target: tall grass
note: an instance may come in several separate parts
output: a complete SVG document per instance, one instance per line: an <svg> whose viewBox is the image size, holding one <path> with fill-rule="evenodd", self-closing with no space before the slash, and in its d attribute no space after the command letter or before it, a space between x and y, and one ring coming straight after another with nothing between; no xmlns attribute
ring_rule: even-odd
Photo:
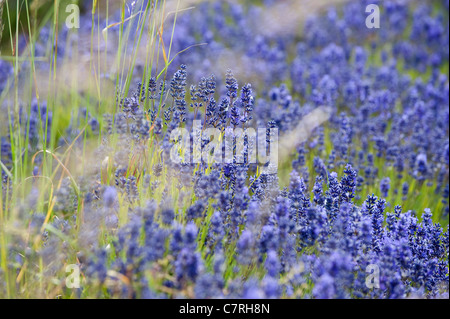
<svg viewBox="0 0 450 319"><path fill-rule="evenodd" d="M59 36L65 27L65 1L55 0L44 15L38 18L39 7L30 7L27 1L16 0L14 7L4 0L9 38L7 53L0 57L13 64L14 76L0 98L0 106L4 101L8 106L8 120L0 123L9 123L8 127L0 127L0 133L9 135L14 162L9 167L0 161L1 168L9 177L4 196L0 196L0 268L6 283L6 298L27 298L114 297L99 284L86 286L81 297L74 291L64 288L65 268L59 269L55 275L48 276L41 256L35 264L23 263L10 267L9 245L17 240L24 241L34 252L43 249L43 234L48 233L63 240L72 251L81 251L78 237L84 218L84 199L78 177L96 175L95 183L99 185L112 185L115 179L112 156L124 146L117 135L108 136L108 141L104 142L107 124L101 115L109 113L114 116L120 110L119 99L129 96L133 88L139 58L144 61L140 81L147 84L152 77L165 82L168 68L179 52L174 53L172 47L181 0L176 0L175 11L168 12L167 0L137 1L132 9L127 1L120 1L120 21L111 20L110 16L115 0L93 0L90 15L92 26L89 39L89 55L87 68L83 68L82 41L68 41L64 45L66 51L72 53L60 59L58 52ZM192 189L180 189L172 180L152 191L144 189L144 173L161 161L160 142L150 127L149 141L128 145L129 155L125 177L136 177L139 196L135 204L128 201L125 194L119 194L118 225L123 227L129 220L129 211L136 206L144 206L150 198L159 203L168 197L178 204L176 222L186 224L184 213L197 199ZM391 167L383 172L383 162L377 161L378 178L389 176L393 184L387 200L392 205L401 204L405 210L430 208L438 213L444 209L440 196L425 184L418 184L409 174L400 179ZM64 180L69 180L75 193L76 203L77 228L71 238L51 225L53 221L68 217L56 214L54 210ZM36 210L44 213L45 219L38 236L31 237L29 225L16 227L22 214L32 214L28 211L23 212L21 202L25 200L33 187L40 189ZM19 122L21 107L30 115L33 99L40 106L46 103L45 114L39 117L39 150L30 151L30 118L24 123ZM231 242L225 249L226 262L225 281L240 276L247 278L264 274L264 270L253 266L238 273L235 271L237 263L234 257L236 242ZM171 296L176 293L163 284L169 275L170 255L157 262L160 271L151 276L150 286ZM204 245L214 208L209 204L204 221L196 221L199 228L199 249L206 261L206 268L213 268L212 256L208 256ZM49 23L51 27L45 58L35 56L35 47L40 30ZM114 239L105 229L100 228L99 245L111 250L111 260L122 257L114 250ZM288 185L292 158L284 158L279 171L281 187ZM329 154L332 149L329 127L325 125L326 146L323 154L308 153L306 160L312 172L314 156ZM405 181L409 183L411 191L416 195L403 200L400 192L394 193ZM90 113L99 120L99 136L92 136L88 123ZM360 194L381 194L376 183L362 187ZM109 156L97 158L94 151L105 143L110 149ZM19 34L26 34L26 49L19 51ZM66 130L72 123L76 131L72 139L66 139ZM294 292L297 297L312 288L307 285ZM74 253L66 263L78 263L81 257ZM112 273L108 275L126 283L127 279ZM288 273L280 281L287 281L296 274ZM79 35L77 29L71 29L68 37ZM19 77L22 73L27 75L23 87ZM52 117L52 129L48 135L48 119ZM45 61L49 67L44 71L38 67ZM169 43L165 43L163 33L171 35ZM144 108L155 107L146 98ZM162 105L167 97L162 95L158 105ZM101 26L101 15L106 15L105 24ZM92 167L99 167L101 172L92 173ZM440 221L440 214L434 214L435 222ZM185 296L192 296L192 291L187 290ZM357 203L361 205L365 198L359 198ZM36 166L39 174L32 174ZM83 107L86 111L85 116L81 116ZM342 175L342 168L337 174Z"/></svg>
<svg viewBox="0 0 450 319"><path fill-rule="evenodd" d="M102 114L118 112L117 100L128 95L135 79L134 72L140 48L146 46L142 82L147 84L151 77L165 78L167 69L172 61L171 43L163 43L163 32L171 32L173 38L180 0L176 12L166 13L166 0L136 1L132 9L127 1L120 1L121 21L110 21L110 6L118 5L116 1L108 0L104 2L93 0L91 15L92 28L90 40L88 74L75 71L82 58L79 42L68 41L64 46L66 52L71 52L70 57L66 54L60 62L57 48L61 46L59 34L64 30L67 15L65 11L66 1L54 0L49 7L46 3L47 13L38 17L39 6L30 7L28 1L17 1L12 6L10 1L1 1L0 17L4 5L7 18L6 27L9 33L9 42L1 58L13 64L14 78L0 98L0 103L8 104L8 118L2 123L9 123L9 127L0 127L1 133L10 136L13 162L11 168L0 161L1 167L10 178L5 197L0 196L0 269L4 275L7 298L26 297L53 298L62 294L62 283L46 278L42 259L35 265L22 264L19 269L10 269L9 264L9 246L16 236L30 243L33 250L42 248L42 237L30 238L26 228L15 228L14 223L20 219L20 202L26 198L32 187L37 187L40 191L37 208L47 216L41 230L64 238L62 233L50 225L57 217L52 209L57 201L56 194L65 177L69 178L76 192L78 204L76 215L82 216L83 201L76 176L83 175L93 160L97 161L102 159L89 159L89 153L101 143L103 126ZM33 99L37 101L39 107L46 103L46 113L39 117L39 151L31 153L28 147L30 140L30 116L25 124L19 122L21 107L29 115ZM63 147L58 145L59 138L64 138L65 130L73 118L81 114L81 107L86 107L86 118L80 123L79 134L71 141L67 141ZM46 56L42 58L35 57L35 45L41 29L50 22L51 27ZM92 139L88 133L87 117L89 113L99 119L100 135ZM83 91L78 84L88 78L94 89ZM111 78L102 76L110 70L117 70L113 86L103 82L111 82ZM108 166L103 183L113 182L112 169ZM110 42L110 34L119 28L117 46ZM155 148L150 141L148 158L151 164L158 157L151 153ZM125 202L120 215L121 225L127 221L126 210L127 206ZM75 69L67 81L63 73L66 65ZM21 33L26 38L26 49L19 50ZM78 29L69 29L67 38L79 35ZM47 63L47 76L38 66L42 61ZM52 116L52 131L48 134L48 118ZM76 239L65 238L70 245L77 246ZM81 153L74 149L75 143L82 143ZM158 69L158 63L162 56L164 60L163 69ZM101 15L106 15L106 24L101 26ZM23 73L27 74L25 84L19 78ZM38 176L31 173L36 165L39 172ZM111 148L118 147L111 138ZM169 15L173 25L167 25ZM60 278L66 278L63 271ZM71 261L76 262L76 257Z"/></svg>

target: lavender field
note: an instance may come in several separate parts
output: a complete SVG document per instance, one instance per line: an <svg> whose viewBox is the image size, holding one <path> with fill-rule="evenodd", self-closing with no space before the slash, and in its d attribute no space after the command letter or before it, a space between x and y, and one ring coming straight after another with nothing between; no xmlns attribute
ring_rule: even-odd
<svg viewBox="0 0 450 319"><path fill-rule="evenodd" d="M0 299L364 299L449 299L449 0L319 0L206 0L78 0L0 0L0 177Z"/></svg>

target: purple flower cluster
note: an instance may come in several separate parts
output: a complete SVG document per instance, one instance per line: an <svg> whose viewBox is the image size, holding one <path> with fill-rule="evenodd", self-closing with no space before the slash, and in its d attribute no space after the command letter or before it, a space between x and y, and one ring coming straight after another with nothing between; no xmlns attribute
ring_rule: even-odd
<svg viewBox="0 0 450 319"><path fill-rule="evenodd" d="M210 43L205 51L198 47L179 57L180 67L169 81L153 78L147 83L139 83L129 97L118 97L116 114L103 114L102 124L85 109L72 119L59 146L70 145L80 133L80 126L90 126L86 136L101 134L103 142L94 155L106 161L93 164L90 175L61 179L52 206L55 216L42 234L45 215L37 201L39 191L36 186L17 211L32 236L41 236L44 243L41 250L33 251L29 240L18 235L8 252L13 269L20 270L24 263L33 264L41 260L51 277L75 256L85 278L79 294L87 297L92 286L98 288L99 297L154 298L403 298L411 297L449 298L449 255L448 205L449 187L449 84L445 69L448 65L448 16L434 15L430 5L391 1L375 1L383 7L383 27L378 32L364 27L366 0L344 4L341 16L335 9L306 21L303 39L288 34L277 38L259 33L252 22L263 13L256 5L243 6L216 1L201 4L197 10L180 16L173 42L174 49L179 51L201 40ZM264 173L246 159L240 165L236 158L247 154L250 141L245 139L242 154L235 149L234 160L227 164L175 163L170 157L174 142L170 134L178 128L191 128L195 120L202 119L202 129L218 128L226 140L227 133L236 128L264 126L269 144L271 129L279 128L281 137L288 135L312 112L324 106L331 110L330 121L313 130L307 140L296 143L277 174ZM19 121L30 143L24 149L38 150L42 136L51 136L53 119L45 104L32 103L29 110L21 112ZM252 85L240 83L230 69L221 73L222 78L209 75L212 62L205 58L228 50L243 53L246 68L262 81ZM7 169L13 168L11 137L6 135L1 140L1 160ZM2 196L7 196L8 174L2 167ZM210 137L202 137L201 148L211 142ZM439 204L426 200L432 194ZM193 131L189 139L198 139ZM80 141L73 149L82 149ZM77 237L76 244L67 239Z"/></svg>
<svg viewBox="0 0 450 319"><path fill-rule="evenodd" d="M5 61L1 59L0 60L0 93L2 93L6 86L7 82L7 81L12 74L13 73L13 69L12 66Z"/></svg>

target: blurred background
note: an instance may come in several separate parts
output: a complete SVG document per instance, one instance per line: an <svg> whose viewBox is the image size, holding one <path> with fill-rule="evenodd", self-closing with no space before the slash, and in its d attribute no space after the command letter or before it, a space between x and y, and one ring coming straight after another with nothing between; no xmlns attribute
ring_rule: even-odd
<svg viewBox="0 0 450 319"><path fill-rule="evenodd" d="M51 65L52 54L55 54L58 61L55 66L59 79L58 83L67 85L74 78L73 73L78 72L78 90L88 90L96 85L99 80L92 77L92 67L94 66L104 79L113 79L119 67L115 63L123 13L125 30L133 13L138 11L136 1L126 0L12 0L6 1L2 0L0 29L1 33L0 50L2 61L10 62L15 55L23 56L23 60L29 60L30 50L30 39L36 39L33 55L33 60L36 65L34 85L39 86L37 91L46 92L52 86L48 82L48 71ZM225 0L220 2L224 8L230 3L239 5L241 12L234 12L234 16L245 15L246 23L240 30L241 34L221 35L219 30L202 30L207 23L214 25L214 21L203 22L204 25L185 27L196 22L190 22L191 18L201 16L202 12L213 9L217 2L206 0L169 0L160 2L166 7L160 16L165 18L164 45L168 47L171 42L171 34L175 13L178 8L176 32L172 50L172 57L178 52L183 51L177 58L169 70L169 74L175 71L180 64L189 64L193 81L198 81L201 77L213 72L220 78L230 67L242 81L257 84L263 77L265 61L262 59L258 70L248 68L248 57L245 57L249 47L244 47L250 34L257 43L259 36L273 44L280 43L280 51L293 54L296 47L283 47L283 41L298 38L307 19L333 6L338 6L346 0ZM70 12L66 12L66 7L70 4L78 4L80 9L80 30L68 30L64 24ZM137 46L136 63L133 74L136 81L142 76L146 58L145 45ZM153 65L164 65L162 53ZM281 60L284 52L274 52L270 53ZM26 65L22 65L20 73L26 78ZM130 50L122 55L124 59L130 58ZM111 83L104 81L99 85L105 85L109 90ZM146 43L146 33L140 43ZM134 39L132 31L129 38ZM131 19L135 25L137 19ZM20 31L16 39L16 30ZM140 2L145 7L146 1Z"/></svg>

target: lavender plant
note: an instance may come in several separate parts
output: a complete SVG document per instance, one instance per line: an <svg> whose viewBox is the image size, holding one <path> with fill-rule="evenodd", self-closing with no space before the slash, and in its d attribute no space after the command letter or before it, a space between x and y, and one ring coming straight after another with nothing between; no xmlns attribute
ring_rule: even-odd
<svg viewBox="0 0 450 319"><path fill-rule="evenodd" d="M33 58L28 64L15 59L12 67L0 59L0 85L2 114L0 119L2 192L0 198L0 297L126 298L448 298L449 285L448 250L449 113L448 56L448 13L436 12L436 8L448 7L448 1L432 3L387 1L381 2L383 27L377 31L363 27L366 1L350 2L307 20L302 32L274 36L259 29L257 23L264 16L265 6L276 6L275 1L264 1L264 6L254 3L205 2L177 17L172 34L165 33L160 1L138 1L137 7L118 9L119 23L111 23L110 16L82 17L89 27L60 35L65 40L86 34L119 35L119 51L110 68L92 72L104 73L94 94L61 89L56 98L26 100L36 92L24 89L19 96L18 82L32 80L18 76L36 68L34 60L46 41L52 44L56 33L45 25L26 52ZM278 171L273 175L249 159L254 140L244 137L242 149L229 134L232 130L263 127L268 150L274 143L271 134L278 128L281 140L293 134L295 143L288 154L279 159ZM302 138L298 136L298 125L327 105L329 119ZM242 68L222 69L214 60L231 52L242 58ZM196 148L209 154L213 145L224 150L219 161L209 161L207 156L194 160ZM55 75L59 59L81 53L51 46ZM80 269L79 285L68 282L67 265ZM148 42L143 66L139 69L138 52L144 33ZM113 85L115 94L104 95L106 82ZM189 142L183 150L177 148L185 137ZM131 62L122 57L131 49ZM170 52L181 52L172 62ZM231 157L224 161L230 143ZM246 73L255 79L248 84ZM151 43L160 45L152 52ZM188 132L187 136L176 135L181 131ZM190 47L205 42L207 46Z"/></svg>

